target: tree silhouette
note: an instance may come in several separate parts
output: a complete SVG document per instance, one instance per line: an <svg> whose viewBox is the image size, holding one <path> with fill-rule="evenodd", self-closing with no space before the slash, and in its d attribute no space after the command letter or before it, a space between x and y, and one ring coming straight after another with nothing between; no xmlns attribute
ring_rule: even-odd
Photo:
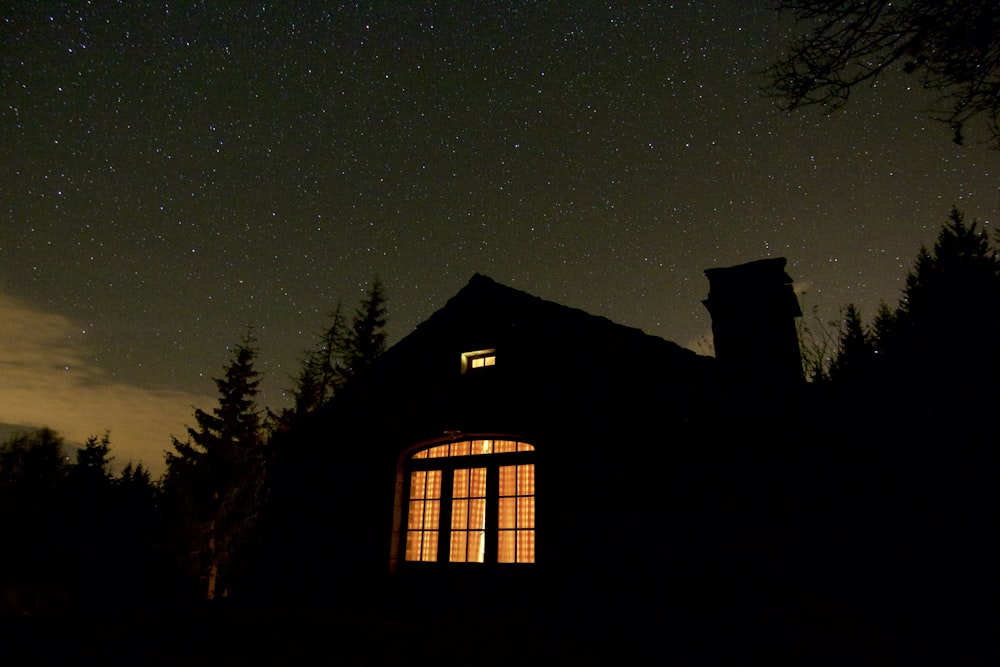
<svg viewBox="0 0 1000 667"><path fill-rule="evenodd" d="M902 297L894 311L882 303L870 330L865 330L855 308L848 306L838 352L831 366L831 379L835 381L863 381L895 384L911 401L917 394L923 400L946 395L950 401L969 394L992 395L1000 389L1000 347L991 342L1000 339L1000 260L988 237L975 221L967 224L962 213L953 208L932 249L920 248L913 267L907 275Z"/></svg>
<svg viewBox="0 0 1000 667"><path fill-rule="evenodd" d="M352 324L347 336L345 361L342 374L346 382L361 373L372 364L385 349L386 343L386 334L384 330L387 322L387 310L385 293L380 279L376 277L352 320Z"/></svg>
<svg viewBox="0 0 1000 667"><path fill-rule="evenodd" d="M963 143L963 129L976 116L985 116L993 148L1000 148L1000 4L993 0L880 0L861 2L850 0L778 0L777 9L793 16L808 31L790 44L787 53L770 68L767 92L783 100L786 111L816 104L832 111L844 106L855 87L873 82L898 65L904 73L915 76L924 88L938 95L937 106L930 113L951 126L955 143Z"/></svg>
<svg viewBox="0 0 1000 667"><path fill-rule="evenodd" d="M110 470L110 465L113 458L110 454L110 434L106 432L99 440L97 436L90 436L86 441L83 447L76 452L76 463L69 468L69 475L71 483L74 487L78 487L80 495L93 495L110 489L113 476Z"/></svg>
<svg viewBox="0 0 1000 667"><path fill-rule="evenodd" d="M196 427L188 429L188 441L173 440L175 452L166 454L167 470L163 481L164 491L172 502L183 556L192 556L187 566L206 580L205 597L210 600L216 597L220 582L233 573L239 554L252 541L255 523L264 497L265 435L256 401L260 379L254 365L258 353L249 334L233 351L223 377L215 380L220 396L218 406L209 413L199 409L195 411Z"/></svg>
<svg viewBox="0 0 1000 667"><path fill-rule="evenodd" d="M384 330L387 320L384 287L376 276L370 289L359 305L349 328L344 318L342 304L338 303L336 309L330 314L330 323L320 335L317 347L304 355L301 369L291 392L294 398L294 406L281 412L276 418L280 429L292 428L297 421L326 404L354 377L369 367L384 350L386 345L386 335Z"/></svg>
<svg viewBox="0 0 1000 667"><path fill-rule="evenodd" d="M977 385L995 382L997 369L997 347L987 342L997 340L1000 330L1000 264L987 236L976 223L966 224L962 212L953 209L932 250L921 248L914 267L907 277L903 295L887 343L887 351L897 373L923 384L951 379L975 380Z"/></svg>
<svg viewBox="0 0 1000 667"><path fill-rule="evenodd" d="M875 354L875 350L871 336L862 323L860 312L854 304L849 304L844 310L842 327L836 355L830 366L829 378L832 382L851 383L862 381L868 377L872 369Z"/></svg>
<svg viewBox="0 0 1000 667"><path fill-rule="evenodd" d="M342 311L342 305L338 303L335 310L331 313L329 326L321 333L318 347L306 354L295 387L292 391L295 400L294 407L280 416L279 421L286 422L295 417L299 417L311 413L331 399L344 380L343 372L347 350L347 333L346 324Z"/></svg>
<svg viewBox="0 0 1000 667"><path fill-rule="evenodd" d="M4 546L0 550L0 613L32 614L60 608L65 604L68 577L62 561L71 542L67 532L70 519L67 512L65 488L68 469L62 439L51 429L41 429L17 435L0 445L0 540Z"/></svg>

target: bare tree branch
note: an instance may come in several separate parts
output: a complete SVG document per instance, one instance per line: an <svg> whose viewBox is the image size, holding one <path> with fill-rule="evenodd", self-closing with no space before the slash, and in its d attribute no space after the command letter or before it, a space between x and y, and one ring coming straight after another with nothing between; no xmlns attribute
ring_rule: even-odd
<svg viewBox="0 0 1000 667"><path fill-rule="evenodd" d="M1000 3L995 0L777 0L774 8L791 15L807 32L792 41L784 55L768 69L764 92L778 100L780 109L791 111L809 106L820 106L831 112L845 106L853 89L866 84L873 85L879 78L897 69L916 78L923 88L937 95L928 115L951 126L956 143L963 143L963 131L974 119L983 118L991 148L1000 149Z"/></svg>

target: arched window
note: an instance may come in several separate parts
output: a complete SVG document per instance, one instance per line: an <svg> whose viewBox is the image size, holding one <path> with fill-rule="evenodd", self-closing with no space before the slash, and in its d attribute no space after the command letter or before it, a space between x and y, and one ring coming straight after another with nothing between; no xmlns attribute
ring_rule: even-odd
<svg viewBox="0 0 1000 667"><path fill-rule="evenodd" d="M535 559L535 481L534 446L514 440L496 439L470 439L432 446L411 454L406 466L404 559L408 561L467 563L533 563Z"/></svg>

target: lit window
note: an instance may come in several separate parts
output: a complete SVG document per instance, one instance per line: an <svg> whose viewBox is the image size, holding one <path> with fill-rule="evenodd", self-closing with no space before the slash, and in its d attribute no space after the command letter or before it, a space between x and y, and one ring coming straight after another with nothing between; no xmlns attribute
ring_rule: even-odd
<svg viewBox="0 0 1000 667"><path fill-rule="evenodd" d="M484 562L485 544L486 467L485 468L455 469L453 479L451 519L450 562Z"/></svg>
<svg viewBox="0 0 1000 667"><path fill-rule="evenodd" d="M534 562L534 522L535 510L534 487L534 464L501 466L499 470L498 553L498 563L516 563Z"/></svg>
<svg viewBox="0 0 1000 667"><path fill-rule="evenodd" d="M440 510L441 484L442 470L412 471L410 481L410 499L407 526L406 559L417 561L436 561Z"/></svg>
<svg viewBox="0 0 1000 667"><path fill-rule="evenodd" d="M413 454L408 461L409 494L406 515L405 561L431 561L446 560L456 563L533 563L535 559L535 483L534 446L514 440L479 439L454 442L429 447Z"/></svg>
<svg viewBox="0 0 1000 667"><path fill-rule="evenodd" d="M491 367L496 365L496 349L488 349L469 352L461 353L461 372L464 374L470 371Z"/></svg>

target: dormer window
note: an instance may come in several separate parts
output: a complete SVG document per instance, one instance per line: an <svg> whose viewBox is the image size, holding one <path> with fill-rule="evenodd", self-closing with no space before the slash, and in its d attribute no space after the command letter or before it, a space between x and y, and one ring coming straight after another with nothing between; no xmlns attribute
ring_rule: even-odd
<svg viewBox="0 0 1000 667"><path fill-rule="evenodd" d="M496 365L496 349L486 349L469 352L465 352L461 354L461 370L462 374L480 370L491 367Z"/></svg>

